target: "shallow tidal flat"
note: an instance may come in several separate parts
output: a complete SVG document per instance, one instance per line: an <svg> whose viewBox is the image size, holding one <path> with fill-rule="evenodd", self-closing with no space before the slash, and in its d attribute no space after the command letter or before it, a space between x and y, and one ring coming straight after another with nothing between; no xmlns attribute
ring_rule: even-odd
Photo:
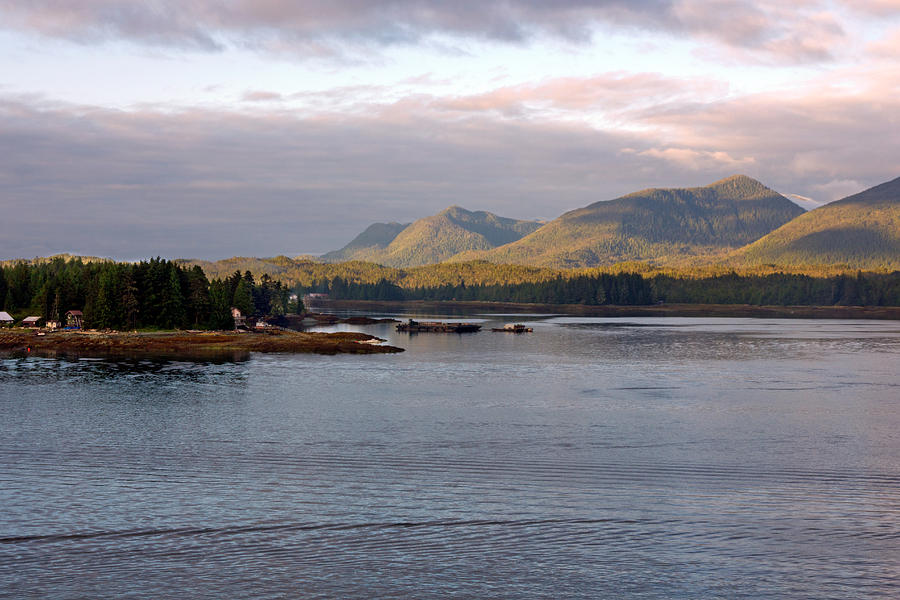
<svg viewBox="0 0 900 600"><path fill-rule="evenodd" d="M271 353L364 354L402 352L402 348L378 344L379 339L367 334L354 332L314 333L273 330L262 333L213 331L209 332L52 332L41 337L30 331L14 331L0 333L0 352L21 352L43 355L69 354L91 356L107 356L141 354L173 356L265 352Z"/></svg>

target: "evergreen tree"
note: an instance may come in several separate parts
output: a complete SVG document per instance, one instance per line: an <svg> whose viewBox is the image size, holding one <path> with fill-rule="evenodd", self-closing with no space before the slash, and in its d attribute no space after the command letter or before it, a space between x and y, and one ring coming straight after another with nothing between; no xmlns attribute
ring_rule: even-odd
<svg viewBox="0 0 900 600"><path fill-rule="evenodd" d="M169 268L168 284L163 288L160 315L158 322L159 325L167 329L178 328L183 327L186 318L186 314L184 304L184 297L182 292L180 279L177 268L173 262Z"/></svg>
<svg viewBox="0 0 900 600"><path fill-rule="evenodd" d="M131 329L136 328L138 322L139 310L138 289L132 269L129 268L124 271L121 283L120 293L121 311L124 327Z"/></svg>
<svg viewBox="0 0 900 600"><path fill-rule="evenodd" d="M224 330L233 329L234 321L231 313L232 299L229 281L213 280L210 284L209 292L210 302L210 310L207 324L211 329Z"/></svg>
<svg viewBox="0 0 900 600"><path fill-rule="evenodd" d="M119 305L119 297L115 264L101 270L97 286L97 293L93 303L93 309L90 314L85 316L89 319L90 326L97 328L114 328L118 326L117 309Z"/></svg>
<svg viewBox="0 0 900 600"><path fill-rule="evenodd" d="M0 310L6 309L5 304L8 288L4 269L0 266Z"/></svg>
<svg viewBox="0 0 900 600"><path fill-rule="evenodd" d="M252 295L252 289L245 279L241 278L238 282L232 300L232 305L240 310L243 315L248 316L253 315L254 309L254 305Z"/></svg>
<svg viewBox="0 0 900 600"><path fill-rule="evenodd" d="M208 320L210 308L209 283L202 269L198 266L194 266L192 270L188 271L181 271L186 275L188 294L187 302L188 310L188 321L195 329Z"/></svg>

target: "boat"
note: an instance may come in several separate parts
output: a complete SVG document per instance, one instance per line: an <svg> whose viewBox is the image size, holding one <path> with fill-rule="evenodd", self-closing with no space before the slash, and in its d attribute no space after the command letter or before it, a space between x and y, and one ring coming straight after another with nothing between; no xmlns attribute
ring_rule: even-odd
<svg viewBox="0 0 900 600"><path fill-rule="evenodd" d="M497 332L503 332L520 333L533 332L533 328L524 326L523 324L506 324L501 328L492 328L492 331Z"/></svg>
<svg viewBox="0 0 900 600"><path fill-rule="evenodd" d="M482 326L478 324L470 323L421 322L410 319L405 323L401 323L396 326L397 332L406 332L413 333L426 332L449 333L461 333L476 332L480 330Z"/></svg>

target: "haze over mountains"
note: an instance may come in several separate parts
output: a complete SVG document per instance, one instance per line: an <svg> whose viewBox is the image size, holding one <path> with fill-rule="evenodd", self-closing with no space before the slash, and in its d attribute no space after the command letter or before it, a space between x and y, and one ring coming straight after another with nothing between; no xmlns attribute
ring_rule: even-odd
<svg viewBox="0 0 900 600"><path fill-rule="evenodd" d="M707 186L687 189L647 189L608 201L601 201L565 214L523 239L477 256L492 262L513 263L552 267L594 267L628 261L647 261L657 264L675 264L699 257L720 255L754 241L803 213L803 209L781 195L749 177L738 175L721 180ZM476 258L470 254L459 258Z"/></svg>
<svg viewBox="0 0 900 600"><path fill-rule="evenodd" d="M491 262L553 267L593 267L627 261L648 261L658 264L682 263L699 257L722 256L760 238L804 212L799 206L755 180L738 174L703 187L684 189L648 189L608 201L600 201L565 214L546 224L510 219L483 212L473 212L454 207L406 226L395 223L372 225L342 249L322 256L326 261L363 260L396 267L409 267L445 261L486 260Z"/></svg>
<svg viewBox="0 0 900 600"><path fill-rule="evenodd" d="M501 217L485 211L469 211L457 206L452 206L436 215L424 218L407 225L396 223L375 223L340 250L327 253L321 257L328 262L355 260L373 262L394 267L410 267L443 262L465 251L484 251L513 242L538 229L542 224L535 221L525 221Z"/></svg>
<svg viewBox="0 0 900 600"><path fill-rule="evenodd" d="M375 223L340 251L326 254L328 261L387 261L423 286L461 280L495 284L543 276L555 277L565 267L603 266L640 259L645 265L669 268L714 266L719 269L806 270L815 271L900 270L900 178L805 213L762 184L745 176L733 176L703 187L684 189L649 189L606 202L598 202L566 214L544 225L454 207L411 224ZM335 277L372 280L396 276L391 267L362 262L345 262L331 266L314 257L277 257L266 259L236 257L219 261L182 261L200 265L212 277L228 276L236 270L282 276L304 272L315 281ZM437 262L434 257L448 257L443 263L421 268L407 267ZM473 239L485 250L465 250ZM489 263L504 264L499 270Z"/></svg>

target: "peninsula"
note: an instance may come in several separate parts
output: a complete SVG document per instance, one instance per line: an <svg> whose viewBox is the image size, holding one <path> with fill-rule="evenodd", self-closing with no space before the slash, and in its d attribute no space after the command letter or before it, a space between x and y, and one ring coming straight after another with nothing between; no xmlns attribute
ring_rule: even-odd
<svg viewBox="0 0 900 600"><path fill-rule="evenodd" d="M352 332L314 333L274 330L263 333L246 333L219 331L127 332L57 331L39 335L32 331L10 331L0 332L0 351L42 355L115 356L124 355L208 355L241 352L339 354L366 354L403 352L402 348L379 344L382 340L370 335Z"/></svg>

